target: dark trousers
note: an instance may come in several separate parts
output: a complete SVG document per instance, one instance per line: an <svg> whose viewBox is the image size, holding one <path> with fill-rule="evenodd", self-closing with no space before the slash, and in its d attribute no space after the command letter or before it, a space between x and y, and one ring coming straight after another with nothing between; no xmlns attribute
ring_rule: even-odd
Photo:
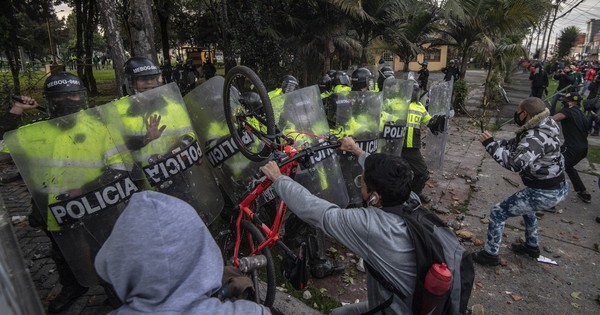
<svg viewBox="0 0 600 315"><path fill-rule="evenodd" d="M588 148L574 148L564 147L563 155L565 160L565 170L568 176L572 183L573 187L576 192L581 192L587 190L581 179L577 170L573 167L576 165L584 158L587 156Z"/></svg>
<svg viewBox="0 0 600 315"><path fill-rule="evenodd" d="M403 148L402 151L401 157L407 161L411 168L413 172L413 179L411 183L411 187L412 191L418 194L421 194L426 182L429 178L429 174L427 166L425 161L420 151L420 149L416 148Z"/></svg>
<svg viewBox="0 0 600 315"><path fill-rule="evenodd" d="M543 93L545 88L543 87L532 87L531 94L531 96L540 98L540 100L543 96Z"/></svg>

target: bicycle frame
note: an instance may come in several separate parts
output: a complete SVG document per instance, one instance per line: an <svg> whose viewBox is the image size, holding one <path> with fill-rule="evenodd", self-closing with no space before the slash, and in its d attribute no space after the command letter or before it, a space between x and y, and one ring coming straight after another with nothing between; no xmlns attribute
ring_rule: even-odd
<svg viewBox="0 0 600 315"><path fill-rule="evenodd" d="M281 228L287 207L284 202L280 200L276 211L276 215L273 223L271 227L268 226L257 217L250 207L255 200L274 183L269 179L265 177L248 195L237 207L239 212L235 223L236 233L233 262L234 267L239 267L240 263L239 258L239 254L241 239L241 221L246 218L260 229L265 236L265 240L257 246L250 249L252 254L256 254L266 247L272 247L276 243L291 257L295 260L298 257L286 245L281 242L279 233ZM307 148L301 151L296 150L292 145L284 145L282 152L286 157L279 163L279 167L282 174L289 176L294 174L299 164L299 159L306 156L310 156L314 152L337 147L339 143L323 145L314 148Z"/></svg>

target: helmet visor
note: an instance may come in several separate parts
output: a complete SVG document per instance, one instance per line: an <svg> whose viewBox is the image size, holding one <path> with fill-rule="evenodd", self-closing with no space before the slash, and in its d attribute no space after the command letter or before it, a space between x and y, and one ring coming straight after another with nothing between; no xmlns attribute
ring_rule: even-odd
<svg viewBox="0 0 600 315"><path fill-rule="evenodd" d="M48 112L51 118L55 118L75 113L81 110L84 110L88 108L87 93L86 89L81 91L65 93L47 93L45 96L48 108Z"/></svg>

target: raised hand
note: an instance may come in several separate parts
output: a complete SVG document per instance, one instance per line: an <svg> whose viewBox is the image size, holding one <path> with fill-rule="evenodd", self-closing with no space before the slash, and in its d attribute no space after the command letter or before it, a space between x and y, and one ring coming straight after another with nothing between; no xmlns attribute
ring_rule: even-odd
<svg viewBox="0 0 600 315"><path fill-rule="evenodd" d="M161 117L160 115L151 115L149 118L144 121L146 128L146 134L144 138L144 144L147 144L152 141L158 138L162 135L162 132L166 129L166 125L163 125L159 128Z"/></svg>

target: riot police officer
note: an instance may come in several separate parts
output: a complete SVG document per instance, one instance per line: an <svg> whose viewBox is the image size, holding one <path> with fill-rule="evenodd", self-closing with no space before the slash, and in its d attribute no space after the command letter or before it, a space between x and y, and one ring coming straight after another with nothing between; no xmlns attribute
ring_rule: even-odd
<svg viewBox="0 0 600 315"><path fill-rule="evenodd" d="M87 292L88 288L80 284L78 278L96 277L92 265L87 269L78 269L77 279L69 264L73 263L73 256L84 260L86 255L94 253L64 252L60 249L68 248L71 244L63 244L65 235L69 235L71 227L65 230L50 208L49 204L83 195L107 179L114 179L117 173L126 171L122 156L113 144L105 127L97 117L87 114L71 115L87 108L87 91L78 77L69 73L63 72L49 76L44 84L43 95L46 101L46 108L52 123L43 121L19 128L19 132L12 135L15 146L10 152L24 154L23 158L38 164L35 166L37 174L25 174L24 178L35 178L28 183L33 196L32 209L29 219L30 226L43 228L51 241L51 257L55 263L62 289L55 299L50 302L47 312L54 313L65 311L78 298ZM4 136L4 132L16 128L16 119L25 111L39 106L33 98L22 96L13 104L9 115L4 116L0 135ZM43 137L48 140L33 145L27 141L33 133L38 138ZM76 178L70 178L68 174L77 172ZM82 246L92 252L92 247ZM66 255L71 257L68 265ZM92 275L81 275L83 271ZM63 238L59 245L59 236ZM103 168L101 174L98 167Z"/></svg>
<svg viewBox="0 0 600 315"><path fill-rule="evenodd" d="M394 73L393 69L389 66L383 66L379 71L379 76L377 81L377 85L375 91L383 91L384 86L384 82L387 78L394 77Z"/></svg>
<svg viewBox="0 0 600 315"><path fill-rule="evenodd" d="M360 68L355 70L352 74L352 82L351 87L352 91L372 91L374 88L373 76L370 70L366 68Z"/></svg>
<svg viewBox="0 0 600 315"><path fill-rule="evenodd" d="M422 66L420 70L417 72L419 76L418 76L417 80L419 84L419 86L422 90L427 91L428 80L429 76L428 63L429 62L425 61L424 62L420 64Z"/></svg>
<svg viewBox="0 0 600 315"><path fill-rule="evenodd" d="M417 194L423 203L429 203L431 199L421 193L429 177L427 165L420 151L421 143L421 125L429 122L432 118L418 98L421 90L419 86L415 84L412 92L407 119L406 134L404 144L401 155L409 164L413 172L413 179L411 185L412 190ZM432 129L434 126L430 126Z"/></svg>
<svg viewBox="0 0 600 315"><path fill-rule="evenodd" d="M324 99L328 97L332 94L332 80L330 76L326 74L319 79L318 84L319 89L321 94L321 99Z"/></svg>
<svg viewBox="0 0 600 315"><path fill-rule="evenodd" d="M124 75L125 79L124 88L125 95L134 95L139 92L140 93L154 88L162 84L160 69L149 59L145 57L133 57L126 61L124 68Z"/></svg>
<svg viewBox="0 0 600 315"><path fill-rule="evenodd" d="M277 96L294 91L295 90L299 87L299 85L298 81L294 76L290 75L284 75L279 81L278 87L276 89L269 92L268 93L269 98L272 99Z"/></svg>
<svg viewBox="0 0 600 315"><path fill-rule="evenodd" d="M338 93L350 91L352 90L350 78L349 77L345 71L336 71L333 75L332 83L333 87L333 93Z"/></svg>

